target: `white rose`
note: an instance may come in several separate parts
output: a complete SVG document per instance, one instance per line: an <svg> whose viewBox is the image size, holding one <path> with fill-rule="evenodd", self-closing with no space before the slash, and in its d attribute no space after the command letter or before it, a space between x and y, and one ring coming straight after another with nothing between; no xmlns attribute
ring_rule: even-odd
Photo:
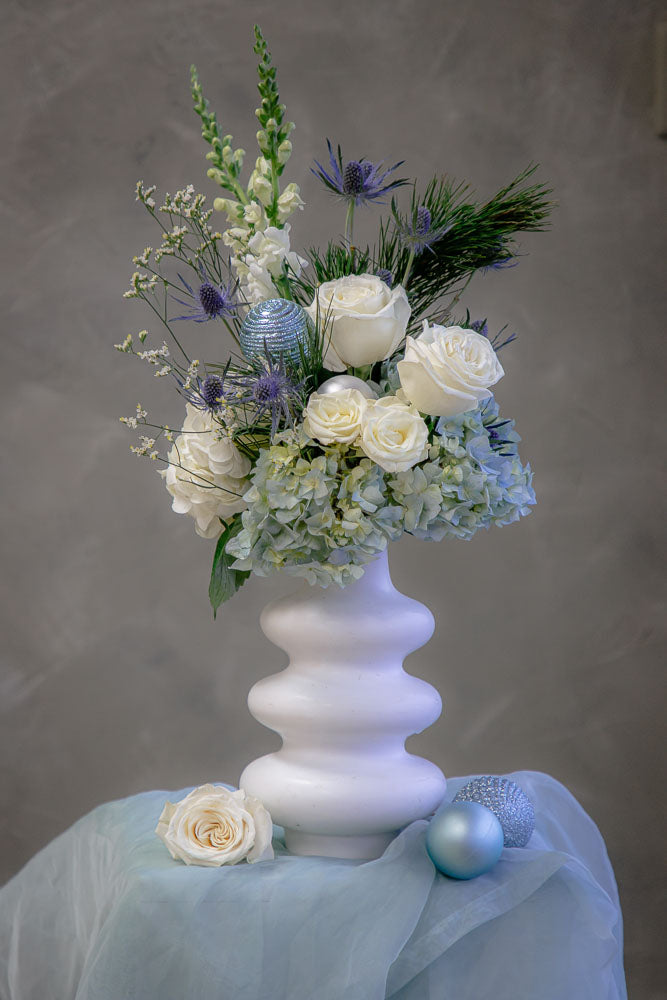
<svg viewBox="0 0 667 1000"><path fill-rule="evenodd" d="M363 413L361 438L359 444L366 455L386 472L399 472L407 470L427 457L429 448L428 429L424 421L415 408L407 405L395 396L388 396L375 401L368 401Z"/></svg>
<svg viewBox="0 0 667 1000"><path fill-rule="evenodd" d="M324 444L336 443L351 444L358 438L361 430L362 419L367 400L358 389L348 388L335 393L323 394L314 393L310 396L305 413L304 426L309 435Z"/></svg>
<svg viewBox="0 0 667 1000"><path fill-rule="evenodd" d="M480 401L492 395L489 388L501 379L504 372L488 339L479 333L459 327L430 326L425 319L422 333L418 339L407 337L405 357L397 366L401 384L408 398L422 412L435 416L450 416L476 408Z"/></svg>
<svg viewBox="0 0 667 1000"><path fill-rule="evenodd" d="M155 831L165 844L173 857L191 865L214 867L237 863L245 858L250 863L272 859L274 855L272 845L272 823L270 815L258 799L248 795L242 790L230 791L226 788L207 784L194 790L178 803L166 802Z"/></svg>
<svg viewBox="0 0 667 1000"><path fill-rule="evenodd" d="M172 508L175 512L187 514L194 518L196 533L205 538L216 538L221 532L220 518L224 520L247 506L242 497L249 485L246 479L251 467L250 461L242 455L220 425L214 420L209 412L200 410L188 403L186 407L186 419L181 432L167 456L170 463L162 473L167 489L173 498Z"/></svg>
<svg viewBox="0 0 667 1000"><path fill-rule="evenodd" d="M387 358L394 352L403 339L411 311L405 290L399 285L392 289L377 276L369 274L348 276L324 283L318 287L314 301L306 310L314 322L319 318L322 324L328 323L324 337L325 349L324 366L333 371L343 371L348 367L361 367Z"/></svg>

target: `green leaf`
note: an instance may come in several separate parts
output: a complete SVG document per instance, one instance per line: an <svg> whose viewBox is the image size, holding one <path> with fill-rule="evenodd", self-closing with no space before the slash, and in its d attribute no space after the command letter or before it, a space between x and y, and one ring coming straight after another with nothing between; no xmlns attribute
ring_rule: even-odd
<svg viewBox="0 0 667 1000"><path fill-rule="evenodd" d="M234 558L226 553L226 545L242 528L241 516L237 516L226 526L218 541L214 555L209 586L209 597L215 619L220 605L230 599L244 583L251 573L244 571L239 571L232 568Z"/></svg>

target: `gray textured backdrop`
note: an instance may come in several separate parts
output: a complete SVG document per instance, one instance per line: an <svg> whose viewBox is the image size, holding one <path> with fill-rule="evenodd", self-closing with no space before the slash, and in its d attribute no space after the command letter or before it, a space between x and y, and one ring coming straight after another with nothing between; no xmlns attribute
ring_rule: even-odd
<svg viewBox="0 0 667 1000"><path fill-rule="evenodd" d="M2 867L8 876L42 845L99 802L151 787L175 788L216 778L235 781L247 760L274 747L276 741L247 715L244 700L251 683L283 662L257 629L258 609L286 585L252 581L213 624L205 595L212 547L194 536L191 521L174 516L154 466L129 455L130 436L116 421L141 398L178 426L181 410L175 396L110 346L148 319L122 297L134 253L156 238L132 193L138 176L172 190L190 180L214 194L204 175L203 148L189 101L188 65L195 60L225 128L252 151L255 101L251 24L262 23L279 67L282 96L297 127L288 178L298 180L309 209L294 220L295 243L321 240L342 225L339 211L307 170L329 134L350 155L407 159L408 171L422 178L442 170L468 179L485 196L534 159L561 201L551 234L524 240L529 255L513 270L476 280L466 300L472 312L519 331L497 397L523 433L523 455L532 461L540 504L526 522L464 542L428 545L409 539L393 547L395 583L433 608L439 625L433 642L410 660L410 669L437 685L445 700L443 719L411 744L451 774L524 768L548 771L567 784L602 828L619 880L626 918L628 971L634 998L658 998L658 896L654 886L665 839L655 800L662 790L663 711L660 702L660 425L656 411L664 381L664 245L665 144L652 131L652 26L660 4L611 0L521 0L271 3L6 0L3 16L2 273L2 603Z"/></svg>

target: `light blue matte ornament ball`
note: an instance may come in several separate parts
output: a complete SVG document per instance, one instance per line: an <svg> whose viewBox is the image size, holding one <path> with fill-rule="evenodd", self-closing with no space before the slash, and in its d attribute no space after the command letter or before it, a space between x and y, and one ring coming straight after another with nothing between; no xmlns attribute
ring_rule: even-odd
<svg viewBox="0 0 667 1000"><path fill-rule="evenodd" d="M301 361L302 354L308 358L312 338L309 318L301 306L294 302L279 298L259 302L249 311L242 324L239 334L239 339L242 352L248 360L270 357L275 360L282 358L286 361L298 365Z"/></svg>
<svg viewBox="0 0 667 1000"><path fill-rule="evenodd" d="M474 802L460 802L443 805L431 821L426 836L426 849L433 863L439 871L448 876L463 880L472 879L490 870L499 860L503 847L503 830L496 816L486 807Z"/></svg>
<svg viewBox="0 0 667 1000"><path fill-rule="evenodd" d="M454 802L470 801L479 803L491 809L501 823L504 835L504 846L509 847L525 847L534 831L535 821L534 808L529 798L516 782L504 777L486 775L472 780L455 795Z"/></svg>

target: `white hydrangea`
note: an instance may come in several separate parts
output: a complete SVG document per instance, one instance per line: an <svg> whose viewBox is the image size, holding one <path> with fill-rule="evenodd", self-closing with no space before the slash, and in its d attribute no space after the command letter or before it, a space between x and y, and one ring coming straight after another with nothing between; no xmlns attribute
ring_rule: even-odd
<svg viewBox="0 0 667 1000"><path fill-rule="evenodd" d="M246 478L251 468L250 461L242 455L224 429L209 412L200 410L188 403L186 407L186 418L181 432L168 455L169 466L161 473L165 480L166 488L173 498L172 508L175 512L189 515L195 519L195 530L201 538L216 538L221 532L220 519L224 520L247 507L242 497L248 487Z"/></svg>

